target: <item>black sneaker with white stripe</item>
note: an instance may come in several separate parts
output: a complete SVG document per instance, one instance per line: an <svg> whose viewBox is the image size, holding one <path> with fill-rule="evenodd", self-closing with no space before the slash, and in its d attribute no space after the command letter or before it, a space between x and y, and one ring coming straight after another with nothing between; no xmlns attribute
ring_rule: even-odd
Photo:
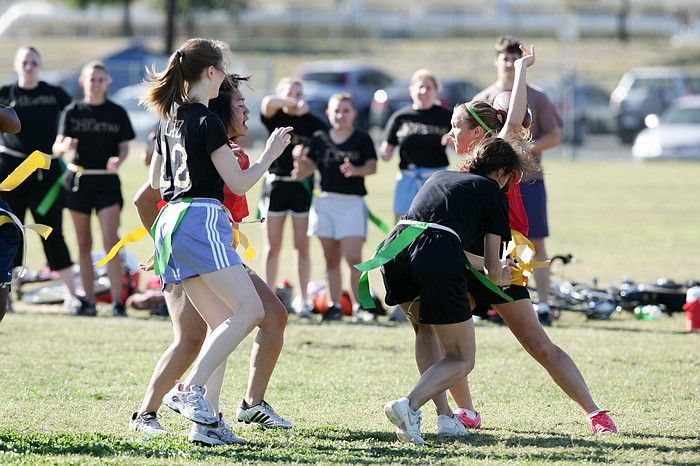
<svg viewBox="0 0 700 466"><path fill-rule="evenodd" d="M236 414L238 421L248 423L256 423L267 428L282 428L286 429L291 428L293 424L289 421L279 416L269 404L263 400L260 404L252 406L248 405L244 399L238 406Z"/></svg>

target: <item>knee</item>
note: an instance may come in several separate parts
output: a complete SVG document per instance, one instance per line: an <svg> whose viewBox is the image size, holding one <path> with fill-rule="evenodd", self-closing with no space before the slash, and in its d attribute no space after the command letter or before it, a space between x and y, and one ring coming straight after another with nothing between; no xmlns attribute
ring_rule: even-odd
<svg viewBox="0 0 700 466"><path fill-rule="evenodd" d="M206 331L193 334L188 334L182 335L175 343L176 351L184 357L194 359L200 351L206 336Z"/></svg>
<svg viewBox="0 0 700 466"><path fill-rule="evenodd" d="M270 330L275 330L281 332L283 332L286 327L288 316L287 308L280 302L278 301L264 309L264 319L260 324L260 326Z"/></svg>
<svg viewBox="0 0 700 466"><path fill-rule="evenodd" d="M251 306L248 311L248 315L251 322L254 326L261 326L265 319L265 311L261 304L255 306Z"/></svg>

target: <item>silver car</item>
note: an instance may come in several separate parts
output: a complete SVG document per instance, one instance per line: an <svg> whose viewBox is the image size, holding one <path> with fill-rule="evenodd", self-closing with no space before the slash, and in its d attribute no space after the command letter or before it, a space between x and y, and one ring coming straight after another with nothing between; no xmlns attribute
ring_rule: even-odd
<svg viewBox="0 0 700 466"><path fill-rule="evenodd" d="M660 116L654 115L648 115L645 121L648 127L641 132L636 138L632 150L633 156L638 159L700 159L700 95L692 95L679 98Z"/></svg>

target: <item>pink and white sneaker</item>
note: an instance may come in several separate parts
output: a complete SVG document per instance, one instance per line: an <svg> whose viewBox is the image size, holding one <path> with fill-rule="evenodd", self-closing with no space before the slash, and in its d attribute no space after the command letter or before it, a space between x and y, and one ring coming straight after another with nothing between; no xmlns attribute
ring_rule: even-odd
<svg viewBox="0 0 700 466"><path fill-rule="evenodd" d="M467 409L463 408L459 408L453 412L454 414L464 426L470 429L479 429L481 425L481 415L477 412L473 412Z"/></svg>
<svg viewBox="0 0 700 466"><path fill-rule="evenodd" d="M613 434L618 432L615 424L608 414L609 410L599 410L591 413L587 415L593 434Z"/></svg>

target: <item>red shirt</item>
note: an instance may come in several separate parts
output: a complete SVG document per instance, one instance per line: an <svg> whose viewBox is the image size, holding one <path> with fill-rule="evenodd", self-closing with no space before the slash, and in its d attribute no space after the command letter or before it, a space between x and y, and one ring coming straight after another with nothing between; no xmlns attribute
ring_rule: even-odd
<svg viewBox="0 0 700 466"><path fill-rule="evenodd" d="M511 229L520 233L527 237L529 228L528 218L522 201L522 198L519 187L519 183L511 183L506 191L506 195L509 205L509 221Z"/></svg>
<svg viewBox="0 0 700 466"><path fill-rule="evenodd" d="M230 189L224 184L224 197L223 204L228 208L231 213L232 217L235 222L241 222L249 213L246 197L245 195L239 196L230 191ZM249 157L241 147L237 145L232 141L228 141L242 171L248 169L250 165L250 161Z"/></svg>

